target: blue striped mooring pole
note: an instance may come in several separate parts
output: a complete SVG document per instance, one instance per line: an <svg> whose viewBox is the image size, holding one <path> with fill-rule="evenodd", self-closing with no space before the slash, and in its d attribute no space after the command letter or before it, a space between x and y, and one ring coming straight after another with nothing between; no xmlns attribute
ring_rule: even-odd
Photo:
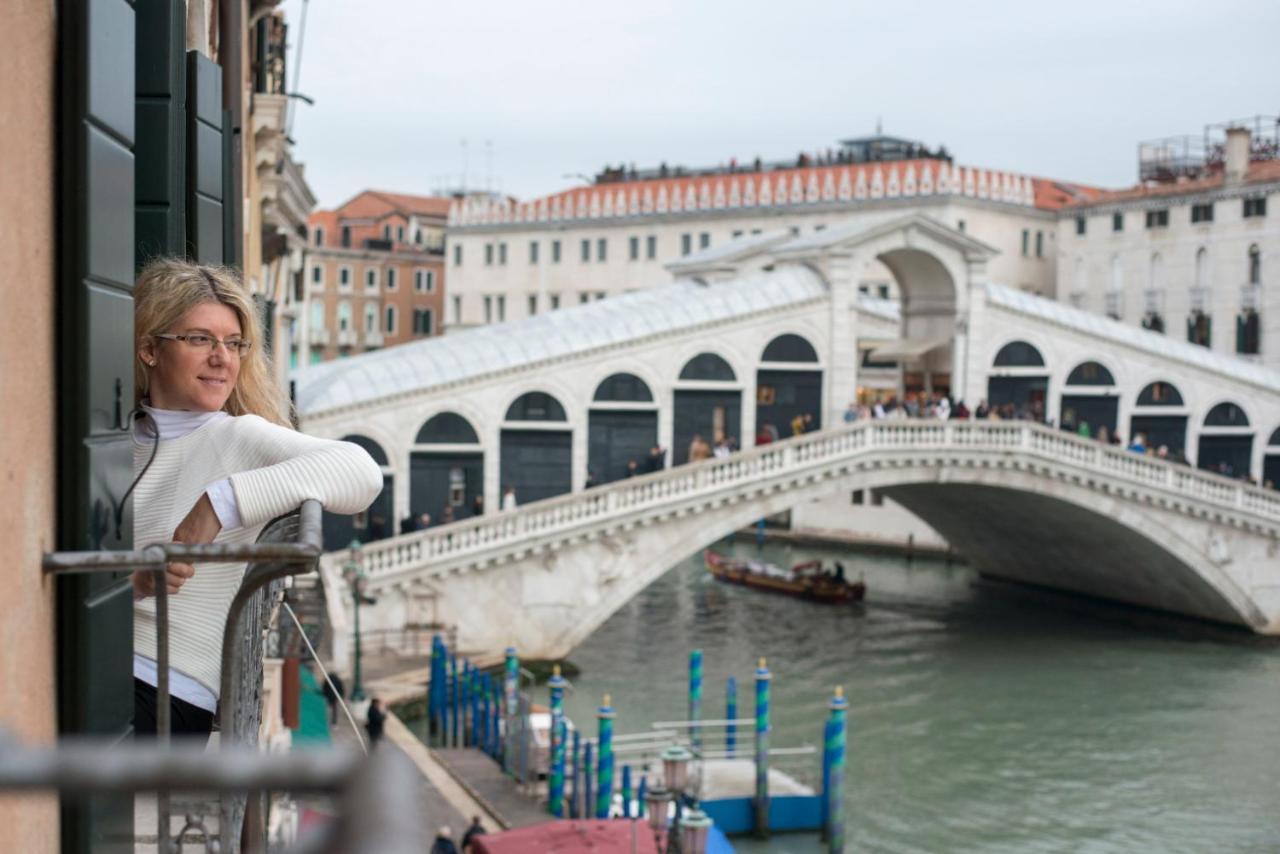
<svg viewBox="0 0 1280 854"><path fill-rule="evenodd" d="M612 742L615 713L611 705L610 696L605 694L602 705L597 709L598 727L598 779L595 812L596 819L604 819L609 817L613 788L614 757Z"/></svg>
<svg viewBox="0 0 1280 854"><path fill-rule="evenodd" d="M514 647L507 647L505 650L503 691L504 695L503 712L506 734L503 762L504 769L510 772L514 767L514 758L513 754L514 744L513 734L515 717L518 713L517 705L518 689L519 661Z"/></svg>
<svg viewBox="0 0 1280 854"><path fill-rule="evenodd" d="M690 732L690 740L695 753L700 753L702 741L702 736L699 724L701 719L703 668L703 655L701 650L692 650L689 656L688 716L691 727Z"/></svg>
<svg viewBox="0 0 1280 854"><path fill-rule="evenodd" d="M550 763L548 787L548 801L550 814L558 818L563 817L564 797L565 747L563 739L564 719L564 692L567 682L561 674L560 665L555 665L548 686L550 690L551 740Z"/></svg>
<svg viewBox="0 0 1280 854"><path fill-rule="evenodd" d="M461 716L460 687L458 668L458 662L456 654L451 654L449 659L450 671L451 723L451 738L450 742L452 746L460 746L459 735L459 720Z"/></svg>
<svg viewBox="0 0 1280 854"><path fill-rule="evenodd" d="M729 722L726 726L726 751L729 758L733 758L736 748L736 724L732 723L737 719L737 685L735 677L729 676L726 683L726 718Z"/></svg>
<svg viewBox="0 0 1280 854"><path fill-rule="evenodd" d="M581 817L580 803L582 791L582 758L580 732L575 728L572 738L572 765L573 769L572 784L572 790L569 801L569 811L570 817L575 819Z"/></svg>
<svg viewBox="0 0 1280 854"><path fill-rule="evenodd" d="M624 765L622 769L621 782L621 790L623 805L623 817L628 818L633 818L632 799L632 786L631 765Z"/></svg>
<svg viewBox="0 0 1280 854"><path fill-rule="evenodd" d="M826 802L827 840L829 854L843 854L845 839L845 826L843 808L843 796L846 746L846 721L848 704L843 695L842 687L837 686L830 704L830 732L828 745L831 756L828 787L824 794Z"/></svg>
<svg viewBox="0 0 1280 854"><path fill-rule="evenodd" d="M769 686L771 675L766 665L766 660L762 657L755 672L756 704L755 747L756 782L754 804L754 830L756 835L763 838L768 836L769 800L768 771L769 767L768 759L770 722L769 699Z"/></svg>
<svg viewBox="0 0 1280 854"><path fill-rule="evenodd" d="M593 746L589 740L584 746L583 754L584 772L583 778L584 784L584 792L582 808L582 813L584 817L590 818L594 812L595 798L594 794L595 768Z"/></svg>

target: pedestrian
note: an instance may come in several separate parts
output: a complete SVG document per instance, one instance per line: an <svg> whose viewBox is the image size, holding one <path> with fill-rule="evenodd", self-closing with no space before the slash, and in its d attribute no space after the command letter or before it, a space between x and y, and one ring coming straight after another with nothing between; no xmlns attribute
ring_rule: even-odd
<svg viewBox="0 0 1280 854"><path fill-rule="evenodd" d="M858 412L856 403L850 402L842 416L845 424L852 424L858 419Z"/></svg>
<svg viewBox="0 0 1280 854"><path fill-rule="evenodd" d="M701 434L695 434L690 443L688 453L688 462L695 462L707 459L712 456L711 446L703 438Z"/></svg>
<svg viewBox="0 0 1280 854"><path fill-rule="evenodd" d="M1081 437L1086 439L1091 438L1091 429L1088 422L1082 420L1079 424L1077 430L1077 434Z"/></svg>
<svg viewBox="0 0 1280 854"><path fill-rule="evenodd" d="M452 505L447 505L441 510L440 524L449 524L455 521L455 513Z"/></svg>
<svg viewBox="0 0 1280 854"><path fill-rule="evenodd" d="M320 439L295 432L287 419L288 402L273 377L257 307L232 271L176 259L156 259L143 269L133 289L135 347L133 437L133 543L212 544L236 547L253 544L269 521L296 510L304 498L316 498L330 513L351 514L366 510L383 487L381 470L364 449L352 443ZM247 566L242 560L198 564L169 563L163 578L168 594L168 636L171 734L207 738L211 730L221 685L222 632ZM133 572L134 732L143 737L156 734L157 696L155 577L150 570Z"/></svg>
<svg viewBox="0 0 1280 854"><path fill-rule="evenodd" d="M329 674L329 679L325 680L322 691L329 709L329 721L331 725L336 724L339 702L345 695L344 685L339 675L335 672Z"/></svg>
<svg viewBox="0 0 1280 854"><path fill-rule="evenodd" d="M446 825L440 827L436 837L430 850L429 854L458 854L458 850L452 839L452 833L450 827Z"/></svg>
<svg viewBox="0 0 1280 854"><path fill-rule="evenodd" d="M816 423L814 417L811 413L804 413L802 420L802 433L806 433L813 432L816 428Z"/></svg>
<svg viewBox="0 0 1280 854"><path fill-rule="evenodd" d="M426 530L431 527L432 521L431 513L423 512L418 516L417 525L417 530L421 531Z"/></svg>
<svg viewBox="0 0 1280 854"><path fill-rule="evenodd" d="M625 478L631 478L637 476L639 473L639 466L636 460L633 458L628 460L625 471Z"/></svg>
<svg viewBox="0 0 1280 854"><path fill-rule="evenodd" d="M790 422L790 427L792 432L792 436L798 436L803 434L805 426L804 418L803 414L798 414L794 416Z"/></svg>
<svg viewBox="0 0 1280 854"><path fill-rule="evenodd" d="M501 503L501 511L507 511L514 510L517 506L517 500L515 488L509 485L504 490Z"/></svg>
<svg viewBox="0 0 1280 854"><path fill-rule="evenodd" d="M376 746L383 734L386 714L380 698L374 697L371 701L367 711L365 727L369 736L370 746Z"/></svg>
<svg viewBox="0 0 1280 854"><path fill-rule="evenodd" d="M472 517L484 516L484 498L482 494L478 494L473 498L472 505Z"/></svg>
<svg viewBox="0 0 1280 854"><path fill-rule="evenodd" d="M400 520L400 531L401 535L416 532L419 528L419 523L418 516L411 514Z"/></svg>
<svg viewBox="0 0 1280 854"><path fill-rule="evenodd" d="M647 463L647 472L653 472L660 471L665 468L666 454L666 450L659 445L655 445L650 451Z"/></svg>
<svg viewBox="0 0 1280 854"><path fill-rule="evenodd" d="M475 838L486 833L479 816L473 816L472 822L463 836L461 844L463 854L467 854L470 850L470 846Z"/></svg>

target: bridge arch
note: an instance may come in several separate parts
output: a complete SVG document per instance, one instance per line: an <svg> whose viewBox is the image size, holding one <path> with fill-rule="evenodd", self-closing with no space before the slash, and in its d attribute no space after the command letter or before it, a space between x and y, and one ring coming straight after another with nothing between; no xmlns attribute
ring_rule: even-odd
<svg viewBox="0 0 1280 854"><path fill-rule="evenodd" d="M1096 435L1101 427L1105 427L1110 435L1117 431L1120 420L1120 397L1115 376L1111 370L1101 359L1092 358L1075 364L1063 379L1058 411L1058 422L1062 429L1087 435Z"/></svg>
<svg viewBox="0 0 1280 854"><path fill-rule="evenodd" d="M824 373L817 349L806 336L793 332L783 332L768 342L763 349L756 373L755 394L754 444L763 444L773 440L772 426L781 436L791 435L793 421L809 416L805 430L819 430L823 423L823 402Z"/></svg>
<svg viewBox="0 0 1280 854"><path fill-rule="evenodd" d="M591 558L546 557L527 578L520 600L533 610L555 611L553 636L546 638L548 656L563 655L583 641L614 612L669 569L758 519L831 494L848 494L854 490L874 490L900 503L948 539L982 571L996 577L1261 630L1269 621L1235 579L1211 559L1195 539L1213 526L1174 529L1149 506L1134 502L1099 501L1098 493L1084 484L1045 476L1029 467L997 464L956 471L956 480L938 481L936 461L900 462L854 467L839 474L802 479L761 491L750 500L720 502L714 511L669 517L659 526L639 526L631 533L601 539L599 546L586 547ZM545 576L571 570L580 560L607 579L598 594L571 608L545 586ZM662 539L646 536L655 527L666 529Z"/></svg>
<svg viewBox="0 0 1280 854"><path fill-rule="evenodd" d="M615 371L597 383L588 409L587 464L587 484L595 486L651 470L651 450L659 444L659 402L649 384L635 373Z"/></svg>
<svg viewBox="0 0 1280 854"><path fill-rule="evenodd" d="M1261 483L1268 488L1276 489L1280 488L1280 426L1271 433L1264 451L1263 468Z"/></svg>
<svg viewBox="0 0 1280 854"><path fill-rule="evenodd" d="M470 418L454 410L442 410L427 418L418 429L409 455L409 485L406 518L400 520L401 530L410 529L421 523L416 521L425 513L429 514L431 526L470 517L484 510L483 506L477 506L477 496L484 502L484 453L481 435Z"/></svg>
<svg viewBox="0 0 1280 854"><path fill-rule="evenodd" d="M1002 417L1008 418L1028 414L1035 420L1044 421L1048 414L1050 386L1050 370L1040 349L1020 338L1006 342L997 349L992 359L988 378L986 399L992 408L1001 411Z"/></svg>
<svg viewBox="0 0 1280 854"><path fill-rule="evenodd" d="M1188 412L1182 394L1176 385L1164 379L1155 379L1143 385L1136 398L1130 420L1129 436L1141 433L1146 436L1149 445L1158 449L1163 446L1168 449L1169 457L1176 460L1185 460L1187 456Z"/></svg>
<svg viewBox="0 0 1280 854"><path fill-rule="evenodd" d="M1246 478L1253 476L1254 429L1244 406L1231 400L1220 400L1207 408L1199 423L1197 456L1196 463L1199 468L1216 471L1231 477Z"/></svg>
<svg viewBox="0 0 1280 854"><path fill-rule="evenodd" d="M322 531L324 548L329 551L347 548L354 539L366 543L392 536L396 533L394 514L394 471L389 456L380 443L363 434L348 434L341 437L341 441L352 442L365 450L380 467L383 477L383 488L365 512L352 515L326 513L322 513Z"/></svg>
<svg viewBox="0 0 1280 854"><path fill-rule="evenodd" d="M505 502L510 492L517 503L527 503L567 493L572 490L573 464L573 429L566 408L557 397L549 392L536 390L524 392L517 396L506 409L499 439L499 485L501 500Z"/></svg>
<svg viewBox="0 0 1280 854"><path fill-rule="evenodd" d="M671 460L675 466L689 461L694 450L695 436L711 446L723 438L733 437L741 444L743 433L743 370L723 354L723 348L708 350L705 345L696 352L683 358L673 387Z"/></svg>

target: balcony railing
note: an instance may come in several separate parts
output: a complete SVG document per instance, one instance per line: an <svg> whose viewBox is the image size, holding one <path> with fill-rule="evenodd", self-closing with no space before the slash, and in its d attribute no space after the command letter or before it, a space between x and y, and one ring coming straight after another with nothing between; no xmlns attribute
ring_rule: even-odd
<svg viewBox="0 0 1280 854"><path fill-rule="evenodd" d="M337 331L337 345L340 347L354 347L357 343L357 333L351 329L346 329Z"/></svg>
<svg viewBox="0 0 1280 854"><path fill-rule="evenodd" d="M137 571L150 571L156 574L157 747L162 753L170 747L169 628L168 594L163 575L169 562L204 563L246 562L250 565L229 608L221 653L221 686L217 720L223 750L247 749L255 745L261 712L263 635L275 599L270 586L287 576L313 571L322 552L321 505L309 499L294 513L271 522L254 544L154 544L130 551L57 552L44 555L44 571L49 574ZM265 842L265 813L260 795L249 801L243 791L266 792L270 787L245 784L224 789L220 804L219 826L225 852L238 852L242 827L248 839ZM42 776L31 785L101 790L112 789L111 772L127 775L135 751L142 758L151 757L147 749L132 746L101 757L98 776L79 777L64 773ZM157 789L158 838L165 841L170 833L169 789L163 760L155 759L158 776L138 778L132 791ZM46 769L74 770L75 765L60 757L61 748L47 760ZM0 773L0 786L13 782ZM3 753L0 757L0 772L6 767ZM203 788L218 788L215 779ZM17 770L30 769L31 765L18 764ZM84 779L92 779L96 783L85 786Z"/></svg>
<svg viewBox="0 0 1280 854"><path fill-rule="evenodd" d="M364 336L364 343L366 347L374 348L383 346L384 342L384 338L383 333L376 331L367 331Z"/></svg>
<svg viewBox="0 0 1280 854"><path fill-rule="evenodd" d="M308 337L309 343L313 346L327 346L330 341L330 333L327 329L319 328L311 328L308 333Z"/></svg>

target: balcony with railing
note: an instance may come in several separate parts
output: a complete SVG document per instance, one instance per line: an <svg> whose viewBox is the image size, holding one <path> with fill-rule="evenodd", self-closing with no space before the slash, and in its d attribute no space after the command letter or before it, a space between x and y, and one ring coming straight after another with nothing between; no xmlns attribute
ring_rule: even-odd
<svg viewBox="0 0 1280 854"><path fill-rule="evenodd" d="M327 346L330 342L330 333L327 329L311 327L308 332L308 337L309 343L313 346Z"/></svg>

